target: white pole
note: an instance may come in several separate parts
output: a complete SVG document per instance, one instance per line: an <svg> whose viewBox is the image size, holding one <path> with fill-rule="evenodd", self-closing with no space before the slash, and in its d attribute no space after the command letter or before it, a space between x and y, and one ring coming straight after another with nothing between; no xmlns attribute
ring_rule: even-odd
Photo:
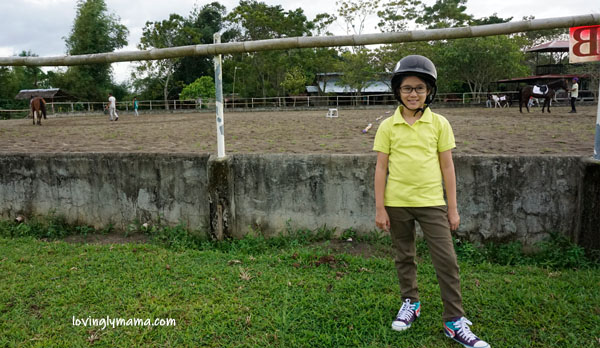
<svg viewBox="0 0 600 348"><path fill-rule="evenodd" d="M599 95L597 107L597 113L596 128L595 139L594 158L596 160L600 160L600 83L599 85Z"/></svg>
<svg viewBox="0 0 600 348"><path fill-rule="evenodd" d="M223 105L222 75L222 66L221 55L214 55L215 84L216 90L216 116L217 136L218 158L222 158L225 157L224 124ZM221 37L219 33L214 33L214 44L221 44Z"/></svg>

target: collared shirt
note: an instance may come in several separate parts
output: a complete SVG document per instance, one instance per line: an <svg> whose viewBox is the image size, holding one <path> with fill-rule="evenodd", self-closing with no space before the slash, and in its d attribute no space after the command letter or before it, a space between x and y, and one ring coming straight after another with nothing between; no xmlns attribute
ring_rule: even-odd
<svg viewBox="0 0 600 348"><path fill-rule="evenodd" d="M116 108L116 98L114 96L110 96L108 99L109 103L109 107L114 108Z"/></svg>
<svg viewBox="0 0 600 348"><path fill-rule="evenodd" d="M571 95L572 98L577 98L578 96L578 87L579 89L578 83L574 83L572 86Z"/></svg>
<svg viewBox="0 0 600 348"><path fill-rule="evenodd" d="M401 115L402 105L396 109L394 115L383 121L377 130L373 150L388 154L388 176L383 203L387 206L402 207L419 207L445 205L442 182L442 175L439 160L439 153L455 148L455 141L451 126L446 118L432 112L428 107L421 117L411 127Z"/></svg>

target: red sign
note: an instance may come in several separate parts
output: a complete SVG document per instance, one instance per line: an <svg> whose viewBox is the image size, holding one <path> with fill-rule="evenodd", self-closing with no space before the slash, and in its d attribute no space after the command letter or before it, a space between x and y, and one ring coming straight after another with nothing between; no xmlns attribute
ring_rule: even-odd
<svg viewBox="0 0 600 348"><path fill-rule="evenodd" d="M569 61L571 63L580 63L585 62L600 61L600 25L594 26L586 26L570 28Z"/></svg>

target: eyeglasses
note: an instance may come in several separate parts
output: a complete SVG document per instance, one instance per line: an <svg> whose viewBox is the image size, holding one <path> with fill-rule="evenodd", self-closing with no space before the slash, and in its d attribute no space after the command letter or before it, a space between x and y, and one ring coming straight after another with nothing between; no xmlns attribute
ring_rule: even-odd
<svg viewBox="0 0 600 348"><path fill-rule="evenodd" d="M400 89L402 94L411 94L413 90L417 92L416 93L420 95L428 93L427 92L427 87L425 86L419 86L415 87L407 86L401 86Z"/></svg>

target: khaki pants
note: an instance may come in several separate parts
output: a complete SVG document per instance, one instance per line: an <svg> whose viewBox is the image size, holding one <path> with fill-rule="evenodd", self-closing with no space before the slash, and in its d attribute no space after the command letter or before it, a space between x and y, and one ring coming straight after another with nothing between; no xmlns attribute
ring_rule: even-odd
<svg viewBox="0 0 600 348"><path fill-rule="evenodd" d="M395 261L403 300L409 298L412 302L419 301L418 289L416 276L417 266L415 261L416 251L415 238L416 234L415 227L415 221L419 222L429 249L433 265L435 269L440 288L444 311L442 317L445 322L454 318L464 316L459 275L459 270L452 240L449 224L447 218L447 206L437 206L435 207L386 207L390 220L390 230L393 246L396 252Z"/></svg>

